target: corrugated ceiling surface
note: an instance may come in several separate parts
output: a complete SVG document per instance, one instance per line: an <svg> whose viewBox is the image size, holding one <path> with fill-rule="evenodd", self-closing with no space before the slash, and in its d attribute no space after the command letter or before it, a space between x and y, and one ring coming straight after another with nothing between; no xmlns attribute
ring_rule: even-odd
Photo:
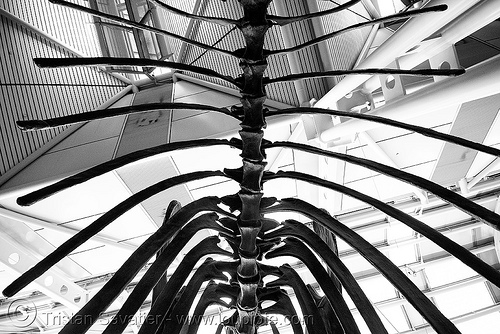
<svg viewBox="0 0 500 334"><path fill-rule="evenodd" d="M160 20L162 20L165 26L163 28L170 32L181 36L185 36L190 20L186 18L169 12L165 10L160 7L157 7ZM193 13L195 6L196 1L170 0L168 4L186 12ZM182 42L174 38L166 37L166 41L167 40L172 52L174 53L173 57L177 62L180 58L179 52L181 48Z"/></svg>
<svg viewBox="0 0 500 334"><path fill-rule="evenodd" d="M92 18L90 15L57 5L55 5L46 0L0 0L0 7L54 37L65 44L79 51L86 56L102 56ZM79 5L88 6L88 1L80 0L68 0ZM50 19L57 16L57 20Z"/></svg>
<svg viewBox="0 0 500 334"><path fill-rule="evenodd" d="M46 131L23 133L15 125L15 121L22 119L36 119L66 115L94 109L125 87L124 83L90 68L83 68L48 70L42 70L36 67L31 59L35 57L71 57L75 55L2 16L1 17L1 48L0 55L1 59L0 84L1 89L0 100L2 116L0 122L1 139L0 148L1 153L0 174L4 173L63 130L59 128Z"/></svg>
<svg viewBox="0 0 500 334"><path fill-rule="evenodd" d="M279 31L275 37L281 41L284 34L288 34L291 46L299 45L308 41L312 40L316 37L311 20L300 21L289 25L285 29L278 26L271 27L271 30ZM315 72L324 70L322 65L318 47L315 45L300 50L295 53L298 63L297 65L299 73ZM322 96L328 92L328 88L324 77L317 79L306 79L302 81L305 92L306 98L308 100ZM298 16L309 12L309 8L305 2L286 1L282 1L284 13L278 12L277 14L281 16ZM272 13L276 12L273 2L270 7ZM285 74L279 72L268 76L272 77ZM274 46L269 49L279 49L284 47L280 45L277 47ZM289 89L285 85L282 89ZM296 105L300 102L305 102L297 100ZM277 86L283 85L279 83ZM274 55L269 58L274 58Z"/></svg>
<svg viewBox="0 0 500 334"><path fill-rule="evenodd" d="M192 29L188 31L189 20L177 16L160 9L165 21L167 30L183 35L205 43L229 50L235 50L243 47L244 43L240 32L231 27L225 27L204 22L196 22L192 25ZM227 75L238 76L241 72L237 59L188 45L180 52L182 43L171 39L169 41L176 58L182 62L210 68ZM335 38L329 41L328 45L335 68L352 68L355 61L363 45L370 28L364 28ZM362 6L357 6L352 10L329 16L322 20L326 33L363 21L368 15ZM212 0L202 2L196 12L201 15L229 17L235 19L242 17L242 12L240 6L237 2L224 2ZM300 73L324 70L322 63L320 52L317 46L312 46L296 52L296 56L299 60L298 68ZM278 101L297 106L300 102L295 91L295 85L291 82L268 85L266 89L269 98ZM315 33L311 21L290 24L290 40L293 45L297 45L315 38ZM270 77L292 74L287 55L275 55L268 58L269 67L266 74ZM305 93L308 99L321 97L329 90L325 79L309 79L303 81ZM283 35L283 28L274 25L267 33L265 47L272 50L284 48ZM282 15L299 15L309 12L306 1L294 2L283 1L283 6L286 13L278 13ZM168 4L192 13L194 7L177 0ZM318 1L319 10L329 9L338 5L330 2ZM221 80L189 74L221 85L230 86ZM273 2L269 7L269 12L276 15L276 9Z"/></svg>
<svg viewBox="0 0 500 334"><path fill-rule="evenodd" d="M194 22L193 28L190 32L189 37L195 40L227 50L236 50L244 47L244 41L241 33L237 28L230 26L222 26L205 22ZM188 45L180 59L184 63L213 69L226 75L237 77L241 72L237 59L233 57L210 51L206 51L200 48ZM243 16L241 6L236 2L230 2L212 1L202 1L199 11L200 15L232 18L237 19ZM189 74L221 85L234 88L235 87L222 80L209 78L193 74Z"/></svg>
<svg viewBox="0 0 500 334"><path fill-rule="evenodd" d="M328 48L335 69L352 69L372 27L364 27L364 28L353 30L332 38L327 41ZM370 17L360 2L356 5L339 13L331 14L322 18L323 27L326 34L330 33L357 23L368 21ZM337 6L334 2L324 1L317 1L319 11L327 10ZM341 1L342 4L348 1ZM337 78L339 81L342 77Z"/></svg>

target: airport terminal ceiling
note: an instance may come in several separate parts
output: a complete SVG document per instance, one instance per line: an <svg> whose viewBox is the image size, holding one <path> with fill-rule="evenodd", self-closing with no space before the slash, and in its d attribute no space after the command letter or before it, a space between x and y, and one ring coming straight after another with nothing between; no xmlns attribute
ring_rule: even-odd
<svg viewBox="0 0 500 334"><path fill-rule="evenodd" d="M240 120L210 111L163 109L86 122L34 132L20 132L14 121L73 115L96 109L121 108L149 103L209 104L220 109L241 105L239 88L218 77L152 66L112 66L42 69L33 64L32 57L120 57L141 58L204 67L235 78L242 72L237 60L176 40L43 1L4 0L0 1L1 33L2 97L0 201L1 246L0 279L2 289L65 241L126 198L163 179L201 170L237 169L241 164L240 149L223 146L193 148L154 156L109 172L30 206L18 206L17 198L75 173L141 149L170 143L208 139L239 138ZM411 69L466 68L466 73L458 77L382 75L334 76L268 84L265 107L272 111L299 106L338 109L358 114L379 115L500 149L500 89L497 82L500 66L500 7L496 0L470 1L461 5L446 1L416 2L414 8L447 3L448 11L366 26L296 52L268 56L268 78L294 74L370 67ZM463 333L495 333L500 323L500 289L404 223L354 198L301 181L283 178L266 180L262 189L265 197L302 199L326 211L386 255ZM127 212L15 296L0 299L0 332L59 332L69 319L107 283L129 256L162 225L171 199L184 205L207 196L222 196L239 192L239 182L220 176L185 183L148 199ZM273 142L288 141L382 163L437 183L493 212L499 212L500 165L496 156L448 143L412 131L344 117L308 114L269 116L263 138ZM266 172L304 172L351 188L401 210L466 248L494 269L499 270L498 231L424 190L363 167L293 149L266 148ZM129 1L73 0L78 4L231 51L245 46L238 29L177 16L151 1ZM337 237L338 255L366 294L389 333L434 333L425 320L408 302L404 296L348 243ZM272 50L287 48L353 24L358 24L406 10L405 2L363 0L347 10L314 20L269 29L264 47ZM237 1L168 1L171 6L196 15L238 18L243 14ZM268 9L273 16L293 16L335 8L340 4L330 1L273 1ZM153 256L88 332L102 332L153 263ZM323 292L306 266L298 259L281 257L264 261L271 266L288 261L294 270L322 296ZM202 332L215 332L220 321L232 315L226 307L210 306ZM191 248L217 232L202 230L177 254L166 274L169 278ZM137 333L153 302L150 294L124 332ZM370 333L353 301L344 290L346 302L362 333ZM296 219L312 229L314 224L301 214L273 214L274 220ZM292 329L283 318L276 319L280 333L292 333ZM283 287L299 310L292 288ZM225 250L232 250L227 240L218 245ZM259 332L272 333L270 326L262 326Z"/></svg>

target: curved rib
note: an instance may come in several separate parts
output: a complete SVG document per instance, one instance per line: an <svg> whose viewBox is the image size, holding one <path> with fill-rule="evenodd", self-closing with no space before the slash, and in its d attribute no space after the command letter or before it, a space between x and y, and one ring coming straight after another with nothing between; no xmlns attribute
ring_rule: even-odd
<svg viewBox="0 0 500 334"><path fill-rule="evenodd" d="M183 219L179 219L179 215L175 215L167 224L163 226L146 240L124 263L120 268L95 296L80 309L73 317L76 319L86 319L86 321L71 321L66 324L60 332L60 334L72 334L85 333L118 296L123 290L132 280L148 261L163 246L171 243L172 239L177 235L186 221ZM210 224L211 221L214 225L218 217L216 213L209 213L195 218L190 224L201 225ZM176 243L175 255L183 248L183 244ZM181 212L185 209L180 209L180 216L184 216ZM200 211L195 209L196 213Z"/></svg>
<svg viewBox="0 0 500 334"><path fill-rule="evenodd" d="M319 37L298 45L293 47L276 50L265 50L265 56L274 55L291 52L297 51L303 48L317 44L321 42L332 38L336 36L362 27L374 25L374 24L388 22L403 18L411 17L431 12L438 12L443 11L447 9L447 5L439 5L395 14L381 18L366 22L362 22Z"/></svg>
<svg viewBox="0 0 500 334"><path fill-rule="evenodd" d="M201 139L182 142L176 142L162 145L134 152L90 168L74 175L68 177L64 179L18 198L16 203L22 206L28 206L33 204L58 192L68 188L87 181L93 178L136 161L149 157L168 152L184 149L199 147L221 145L225 145L235 147L240 147L237 143L232 141L213 139Z"/></svg>
<svg viewBox="0 0 500 334"><path fill-rule="evenodd" d="M203 317L206 310L210 305L216 304L228 308L235 307L238 294L238 287L234 285L229 285L215 282L211 280L203 292L198 303L195 308L186 334L194 334L198 333L199 326L202 324ZM225 297L231 299L231 303L227 303L220 299Z"/></svg>
<svg viewBox="0 0 500 334"><path fill-rule="evenodd" d="M447 134L427 128L406 123L374 115L335 110L325 109L319 108L302 107L298 108L290 108L267 112L265 117L290 114L324 114L334 116L348 117L382 124L415 132L428 137L441 140L472 149L488 154L500 157L500 149L494 148L459 137Z"/></svg>
<svg viewBox="0 0 500 334"><path fill-rule="evenodd" d="M403 272L380 252L368 242L342 223L315 207L308 203L298 199L283 199L279 204L264 209L263 212L291 211L300 213L308 217L321 224L337 235L357 251L376 268L380 271L383 276L400 292L427 321L437 333L444 334L460 334L460 332L451 321L444 316L439 310L409 279Z"/></svg>
<svg viewBox="0 0 500 334"><path fill-rule="evenodd" d="M73 319L86 319L86 322L71 321L59 332L63 334L74 334L85 333L119 295L156 252L162 247L167 246L167 251L151 265L156 269L149 268L145 275L134 289L117 316L114 317L110 325L111 329L106 328L106 333L120 333L126 328L128 321L122 322L134 316L135 312L127 313L137 308L138 309L159 278L195 233L199 230L206 228L219 228L216 222L217 214L209 213L198 217L182 228L174 238L168 236L155 233L136 251L128 259L98 293L75 314ZM175 234L178 229L174 224L167 222L167 228Z"/></svg>
<svg viewBox="0 0 500 334"><path fill-rule="evenodd" d="M280 333L273 321L270 321L269 326L270 324L271 329L273 334L280 334Z"/></svg>
<svg viewBox="0 0 500 334"><path fill-rule="evenodd" d="M292 287L301 309L304 316L312 317L312 319L304 319L308 333L325 333L325 325L314 300L302 279L297 273L288 263L279 267L282 274L278 279L267 283L266 287L277 287L285 285Z"/></svg>
<svg viewBox="0 0 500 334"><path fill-rule="evenodd" d="M83 12L90 14L94 16L117 22L131 26L138 29L149 31L154 33L171 37L206 50L209 50L236 57L237 56L234 52L222 49L189 39L182 36L171 33L167 31L136 22L122 18L118 16L107 14L99 11L66 1L62 0L49 0L51 3L71 8Z"/></svg>
<svg viewBox="0 0 500 334"><path fill-rule="evenodd" d="M40 276L74 250L100 231L125 212L139 203L159 192L174 186L196 179L212 176L221 176L222 172L194 172L196 173L186 174L163 181L158 184L151 186L136 194L119 204L82 230L69 239L33 267L24 273L3 290L3 294L9 298ZM220 199L213 197L207 197L191 203L179 211L174 217L179 229L190 219L197 213L203 210L221 212L221 209L217 206L220 202ZM162 226L158 231L163 231L167 228ZM170 222L169 226L173 226Z"/></svg>
<svg viewBox="0 0 500 334"><path fill-rule="evenodd" d="M177 212L182 208L181 203L176 200L171 200L168 206L165 210L164 218L163 219L162 224L167 224L169 219ZM152 291L152 302L154 302L166 284L168 279L165 271L160 279L154 287ZM164 245L156 254L157 257L161 256L165 248Z"/></svg>
<svg viewBox="0 0 500 334"><path fill-rule="evenodd" d="M267 180L278 178L289 178L303 181L330 189L352 197L368 204L390 216L398 220L430 240L447 252L449 253L487 279L496 286L500 288L500 273L456 242L444 236L433 228L423 223L417 219L381 201L345 186L306 174L292 171L288 172L281 171L274 175L270 175L263 177Z"/></svg>
<svg viewBox="0 0 500 334"><path fill-rule="evenodd" d="M275 143L264 145L264 148L279 147L285 147L334 158L370 169L377 172L426 190L434 194L443 200L453 205L458 209L464 212L494 228L500 231L500 216L492 211L465 198L456 193L426 179L383 164L366 159L329 151L306 145L288 142L275 142Z"/></svg>
<svg viewBox="0 0 500 334"><path fill-rule="evenodd" d="M321 296L311 284L306 284L306 288L307 287L317 306L319 312L325 323L325 328L327 333L343 333L345 332L331 305L326 296Z"/></svg>
<svg viewBox="0 0 500 334"><path fill-rule="evenodd" d="M116 333L122 333L126 328L129 322L139 309L144 301L175 258L183 248L192 238L196 232L205 229L215 229L216 231L223 228L214 221L206 219L200 220L195 219L184 227L165 248L161 255L156 258L145 274L134 288L123 305L103 332L103 334ZM199 259L208 254L217 254L231 256L232 254L219 248L217 244L221 240L216 236L212 236L204 239L200 242L192 249L193 253Z"/></svg>
<svg viewBox="0 0 500 334"><path fill-rule="evenodd" d="M267 238L286 237L290 236L295 237L307 244L310 247L325 261L327 265L335 274L353 301L358 310L362 310L361 315L372 333L383 334L387 334L387 331L373 306L347 267L323 241L319 236L303 224L299 222L291 220L282 221L282 228L270 232L264 236ZM265 212L272 207L262 210Z"/></svg>
<svg viewBox="0 0 500 334"><path fill-rule="evenodd" d="M38 67L45 68L56 68L78 66L141 66L167 68L192 72L199 74L220 78L242 89L242 86L234 78L219 73L213 70L207 68L175 62L138 58L101 57L86 58L76 57L72 58L34 58L33 60Z"/></svg>
<svg viewBox="0 0 500 334"><path fill-rule="evenodd" d="M360 333L359 329L353 317L351 312L342 295L335 285L314 254L301 242L295 239L287 238L283 242L286 244L266 254L265 257L270 259L280 256L292 256L302 261L307 267L313 275L324 293L327 297L331 306L334 311L337 318L346 334Z"/></svg>
<svg viewBox="0 0 500 334"><path fill-rule="evenodd" d="M339 12L348 8L356 4L362 0L352 0L350 1L331 9L313 13L310 13L298 16L290 17L284 17L272 15L267 15L267 19L273 21L273 23L277 25L282 26L296 22L298 22L309 19L318 18L327 15Z"/></svg>
<svg viewBox="0 0 500 334"><path fill-rule="evenodd" d="M270 84L280 82L294 81L299 79L316 78L333 76L357 74L367 75L386 74L406 75L415 76L457 76L465 73L465 69L451 69L447 70L437 69L427 69L405 70L385 68L377 69L372 68L368 69L338 70L316 72L302 73L273 78L263 78L263 84Z"/></svg>
<svg viewBox="0 0 500 334"><path fill-rule="evenodd" d="M259 301L269 300L274 301L274 304L265 308L261 309L260 314L280 314L289 320L292 330L294 334L303 334L304 332L301 326L297 320L298 316L289 295L285 290L281 289L260 288L258 291L260 292L259 297Z"/></svg>
<svg viewBox="0 0 500 334"><path fill-rule="evenodd" d="M147 321L142 324L138 334L154 334L156 330L164 327L164 320L174 302L175 297L190 274L201 256L199 252L205 251L202 247L198 249L192 248L183 258L181 262L172 275L165 286L159 294L157 299L153 301L151 308L146 318L154 320L153 322Z"/></svg>
<svg viewBox="0 0 500 334"><path fill-rule="evenodd" d="M201 16L189 13L168 5L158 0L150 0L166 10L175 14L191 19L199 20L212 23L217 24L224 26L231 25L237 25L239 21L220 17Z"/></svg>
<svg viewBox="0 0 500 334"><path fill-rule="evenodd" d="M184 323L178 320L183 316L186 317L201 286L206 280L217 279L227 281L228 279L223 273L227 268L232 267L231 270L236 270L238 262L226 262L218 261L208 258L197 270L187 285L182 295L182 300L174 305L170 313L171 316L164 320L164 324L165 328L164 333L179 334L183 327Z"/></svg>
<svg viewBox="0 0 500 334"><path fill-rule="evenodd" d="M233 114L226 108L218 108L207 105L173 102L171 103L156 103L136 105L116 108L110 108L101 110L97 110L43 120L36 120L16 121L17 126L23 131L38 130L55 127L96 120L148 111L167 109L171 109L204 110L222 113L230 116L238 120L242 119Z"/></svg>

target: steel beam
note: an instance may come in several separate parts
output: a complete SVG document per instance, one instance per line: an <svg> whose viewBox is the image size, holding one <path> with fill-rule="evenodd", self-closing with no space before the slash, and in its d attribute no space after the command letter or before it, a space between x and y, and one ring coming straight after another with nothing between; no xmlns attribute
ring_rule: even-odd
<svg viewBox="0 0 500 334"><path fill-rule="evenodd" d="M497 81L500 76L500 54L483 62L468 68L466 74L456 78L449 78L430 85L416 92L394 100L373 111L367 112L370 114L384 117L400 121L428 114L442 109L448 107L500 93L500 86ZM357 133L370 130L379 127L378 123L354 120L350 120L323 132L320 137L322 141L329 142L353 133Z"/></svg>
<svg viewBox="0 0 500 334"><path fill-rule="evenodd" d="M41 219L34 218L23 214L6 209L0 207L0 217L3 217L23 223L27 223L31 224L50 230L57 232L63 233L70 237L72 237L80 231L75 229L69 228L45 221ZM115 240L102 236L97 235L92 238L95 241L101 242L105 245L117 248L128 251L133 251L137 249L137 247L123 242L119 243L118 240Z"/></svg>
<svg viewBox="0 0 500 334"><path fill-rule="evenodd" d="M398 58L398 61L402 69L411 69L428 59L438 54L478 30L489 24L500 16L500 8L499 3L493 0L480 2L460 16L441 30L438 37L421 42L417 48ZM380 83L375 75L363 84L363 91L369 93L380 87Z"/></svg>
<svg viewBox="0 0 500 334"><path fill-rule="evenodd" d="M386 241L386 244L378 246L374 246L382 252L383 252L405 246L414 245L429 239L418 235L414 237L394 239ZM477 221L472 221L466 224L461 224L458 226L452 226L456 224L447 225L437 229L439 231L444 235L448 236L456 234L462 232L471 230L485 225L481 222ZM340 258L345 259L355 257L360 255L352 249L338 253ZM382 224L381 228L385 228L386 226ZM358 229L354 229L352 230L359 231Z"/></svg>
<svg viewBox="0 0 500 334"><path fill-rule="evenodd" d="M182 42L182 43L179 50L176 61L180 63L184 63L185 61L185 53L188 45L186 42ZM191 34L192 34L193 29L194 25L197 21L193 19L190 19L187 26L184 36L186 38L192 38ZM192 14L197 15L199 15L201 4L202 6L202 0L197 0L194 4L193 10Z"/></svg>
<svg viewBox="0 0 500 334"><path fill-rule="evenodd" d="M134 28L132 31L137 48L138 52L140 58L144 58L149 59L149 51L147 47L144 32ZM132 22L138 22L141 20L137 16L137 6L132 5L132 0L125 0L125 4L129 18Z"/></svg>
<svg viewBox="0 0 500 334"><path fill-rule="evenodd" d="M88 300L88 291L80 287L65 275L54 269L50 269L34 281L34 288L40 291L52 299L61 303L73 311L79 310ZM8 268L17 274L21 274L27 271L33 266L39 262L39 259L35 257L8 236L2 234L0 237L0 261Z"/></svg>
<svg viewBox="0 0 500 334"><path fill-rule="evenodd" d="M49 254L55 249L55 247L22 221L7 216L0 213L0 234L7 236L12 240L14 240L28 252L37 258L40 259ZM69 258L65 258L55 266L59 271L73 278L87 277L91 273Z"/></svg>
<svg viewBox="0 0 500 334"><path fill-rule="evenodd" d="M404 53L441 28L474 5L480 0L465 1L443 0L432 0L427 3L425 7L444 4L448 5L448 9L444 12L423 15L411 18L393 34L390 38L359 64L357 68L374 68L386 66ZM340 99L370 78L372 76L360 75L346 77L323 97L318 102L316 106L320 108L326 108L330 107Z"/></svg>
<svg viewBox="0 0 500 334"><path fill-rule="evenodd" d="M472 188L473 187L479 182L482 180L489 174L493 171L500 167L500 158L496 158L487 166L479 173L475 176L468 182L464 179L466 178L460 180L459 183L461 191L465 194L469 193Z"/></svg>
<svg viewBox="0 0 500 334"><path fill-rule="evenodd" d="M486 0L478 3L441 30L439 38L434 39L427 43L418 47L415 51L401 57L399 61L401 68L406 69L410 69L414 67L433 56L438 54L476 31L484 27L500 17L500 3L495 0Z"/></svg>

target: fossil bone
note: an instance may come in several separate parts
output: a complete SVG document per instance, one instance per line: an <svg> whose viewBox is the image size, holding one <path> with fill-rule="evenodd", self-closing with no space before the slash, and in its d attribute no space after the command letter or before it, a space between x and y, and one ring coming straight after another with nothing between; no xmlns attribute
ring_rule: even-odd
<svg viewBox="0 0 500 334"><path fill-rule="evenodd" d="M443 133L435 130L414 125L397 121L374 115L327 109L302 107L300 108L293 108L267 112L265 116L271 116L291 114L321 114L359 119L374 122L399 128L418 133L425 136L448 142L465 147L469 148L495 156L500 156L500 150L496 148L478 143L459 137ZM268 147L273 147L272 145L278 145L278 141ZM284 144L286 142L279 142Z"/></svg>
<svg viewBox="0 0 500 334"><path fill-rule="evenodd" d="M134 288L125 302L106 329L103 333L114 333L121 332L125 329L130 318L134 316L148 295L152 290L158 281L182 248L192 237L197 230L208 228L217 228L216 224L207 221L208 224L199 224L193 228L189 233L180 232L156 259L143 277ZM217 254L231 256L230 253L219 248L217 244L220 240L217 236L207 237L192 249L193 255L199 259L204 255L213 254Z"/></svg>
<svg viewBox="0 0 500 334"><path fill-rule="evenodd" d="M415 186L426 190L430 192L464 212L494 228L500 231L500 215L484 207L466 199L462 196L422 177L370 160L335 152L325 150L308 145L286 142L277 142L272 144L265 144L264 148L275 147L286 147L337 159L364 167Z"/></svg>
<svg viewBox="0 0 500 334"><path fill-rule="evenodd" d="M101 230L119 216L125 212L123 207L118 209L109 211L60 246L54 251L4 289L3 294L6 296L11 296L17 293L28 284L41 275L56 263ZM147 243L157 244L159 240L161 244L154 252L158 250L172 238L177 234L184 224L196 214L202 211L212 211L224 213L217 205L221 201L215 197L208 197L192 202L183 208L173 217L167 228L163 226L144 243L140 247L146 247ZM131 207L140 202L134 203L129 198L125 202L132 202ZM148 257L143 261L147 261L154 253ZM142 259L145 253L140 253ZM146 198L151 197L150 193ZM134 254L140 254L136 251Z"/></svg>
<svg viewBox="0 0 500 334"><path fill-rule="evenodd" d="M266 254L266 258L274 258L278 256L292 256L302 261L307 266L326 295L335 313L335 320L341 323L343 328L346 333L360 333L359 329L344 299L339 291L318 260L310 250L298 240L291 238L287 238L283 241L285 245L278 248Z"/></svg>
<svg viewBox="0 0 500 334"><path fill-rule="evenodd" d="M376 268L380 271L383 276L400 291L413 306L428 322L437 332L445 334L460 333L452 322L441 314L437 308L397 267L373 246L350 229L332 217L308 203L298 199L284 199L277 204L264 210L268 212L287 211L298 212L321 224L337 235L355 249Z"/></svg>
<svg viewBox="0 0 500 334"><path fill-rule="evenodd" d="M155 0L156 4L184 17L237 27L243 36L245 47L234 51L222 49L159 29L62 0L50 1L108 20L131 27L174 38L203 49L240 58L241 77L232 78L202 67L149 60L111 59L85 59L59 61L63 65L79 65L118 64L132 66L162 66L218 77L240 88L242 105L230 109L190 104L163 103L91 112L71 117L36 121L22 121L18 124L23 128L51 127L69 123L161 108L199 109L220 112L241 121L240 140L201 140L163 145L133 153L75 175L18 199L19 205L29 205L50 195L137 160L174 150L215 145L233 146L241 150L242 167L222 172L196 172L164 180L131 196L67 242L5 289L4 294L12 295L98 232L122 213L156 193L175 185L210 176L223 176L236 180L240 186L238 194L220 199L212 197L195 201L178 211L132 255L100 292L79 313L95 320L153 255L163 250L119 312L119 316L130 317L152 289L154 298L150 316L160 316L160 322L143 324L139 333L183 332L186 328L183 323L172 321L171 316L186 316L202 283L212 279L228 280L223 272L230 272L230 286L210 282L194 312L199 316L212 301L236 309L232 317L217 328L219 334L225 326L227 333L255 334L260 326L269 325L274 334L278 332L276 325L264 315L277 313L293 319L297 313L288 294L274 285L288 284L293 287L304 314L314 317L314 323L305 323L309 332L321 332L342 326L349 334L358 332L342 301L342 296L322 268L312 268L319 283L326 289L331 308L320 309L325 300L307 286L290 266L272 267L262 263L262 255L291 254L302 260L310 267L318 267L317 260L297 238L317 252L332 270L354 302L371 331L378 334L387 332L372 306L351 274L334 253L316 234L299 223L289 220L279 224L264 218L263 214L278 211L299 211L321 224L360 251L417 309L439 334L460 333L415 286L388 260L366 241L324 212L300 200L281 200L275 204L275 199L263 198L262 182L278 177L289 177L335 188L370 203L380 210L398 217L458 257L498 286L498 275L463 251L454 250L455 245L414 220L356 192L298 173L279 173L275 175L265 173L265 150L274 147L286 147L344 160L422 187L496 228L500 226L500 217L456 194L431 182L380 164L302 145L282 142L270 143L265 140L263 131L267 116L289 113L321 113L339 116L350 116L408 129L435 138L459 144L498 156L498 150L465 140L378 117L320 109L302 108L270 112L263 108L266 99L265 84L337 74L341 72L306 73L269 79L263 76L268 65L265 57L299 50L354 29L396 19L443 11L447 6L428 7L353 25L285 49L264 50L264 40L269 27L321 17L354 5L359 0L352 0L334 9L287 18L266 14L271 0L239 0L244 16L238 20L190 14ZM228 241L233 250L233 262L206 260L186 286L181 287L199 258L209 253L225 253L215 245L215 238L208 238L188 253L168 282L164 282L164 274L170 262L193 233L201 228L212 228ZM240 213L236 216L226 212L217 205L222 202ZM108 327L107 332L120 331L126 322ZM407 72L413 75L440 73L433 70ZM279 276L278 280L265 284L263 279L269 275ZM217 298L222 295L231 297L231 303L225 304ZM54 61L38 60L44 66L58 66ZM338 319L322 319L334 309ZM285 246L268 252L284 237ZM403 73L380 69L365 69L379 73ZM303 333L301 325L291 324L295 333ZM274 305L262 309L262 301L275 301ZM439 72L445 75L458 75L462 70ZM67 324L62 333L73 332L75 326ZM193 332L198 329L198 323L192 323L186 330ZM78 333L88 329L88 325L78 327ZM206 211L212 212L190 220L196 215ZM215 212L231 218L221 220Z"/></svg>
<svg viewBox="0 0 500 334"><path fill-rule="evenodd" d="M287 177L308 182L334 190L353 197L370 205L398 220L435 243L464 263L466 265L472 268L481 275L487 278L492 283L500 288L500 273L473 254L452 240L444 236L433 228L421 222L417 219L378 200L362 193L344 186L306 174L297 172L285 172L281 171L276 174L267 176L267 178L280 177Z"/></svg>
<svg viewBox="0 0 500 334"><path fill-rule="evenodd" d="M304 242L316 252L325 261L327 265L335 274L340 281L358 309L363 310L361 314L372 333L386 333L387 331L377 314L373 306L349 270L344 264L320 238L320 237L304 225L292 220L287 220L282 222L280 228L270 232L266 236L266 238L286 237L291 236L298 238Z"/></svg>

